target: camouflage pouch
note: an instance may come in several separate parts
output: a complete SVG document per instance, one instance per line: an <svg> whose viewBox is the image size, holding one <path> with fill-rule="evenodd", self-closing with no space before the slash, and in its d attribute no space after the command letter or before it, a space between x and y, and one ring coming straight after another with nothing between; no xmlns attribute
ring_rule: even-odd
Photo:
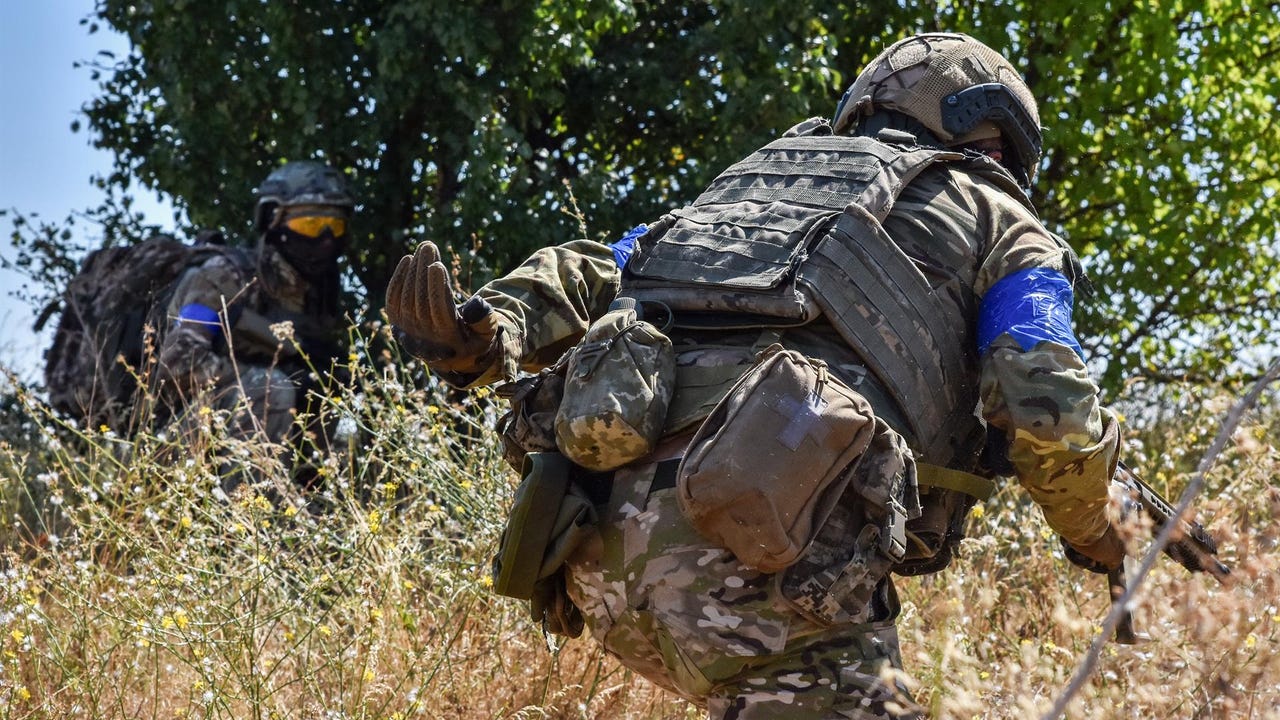
<svg viewBox="0 0 1280 720"><path fill-rule="evenodd" d="M780 588L783 596L791 606L820 625L856 624L876 620L874 599L877 587L908 551L908 519L920 515L916 468L911 452L902 437L877 417L870 442L850 471L851 479L847 491L836 502L835 510L817 532L814 540L799 560L781 573Z"/></svg>
<svg viewBox="0 0 1280 720"><path fill-rule="evenodd" d="M775 344L762 351L754 366L737 382L697 431L676 475L679 500L686 517L703 536L733 552L741 562L762 572L775 573L795 563L821 528L850 481L853 468L872 440L876 422L868 400L829 374L825 363Z"/></svg>
<svg viewBox="0 0 1280 720"><path fill-rule="evenodd" d="M668 406L674 389L675 359L670 339L657 328L639 317L634 300L621 298L589 328L583 339L570 355L564 386L564 394L555 418L555 434L559 450L576 464L594 471L612 470L650 453L661 435Z"/></svg>

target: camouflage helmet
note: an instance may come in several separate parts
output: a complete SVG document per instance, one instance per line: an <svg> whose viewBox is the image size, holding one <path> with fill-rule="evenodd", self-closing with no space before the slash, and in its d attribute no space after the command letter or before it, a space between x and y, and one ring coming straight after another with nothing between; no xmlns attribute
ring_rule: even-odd
<svg viewBox="0 0 1280 720"><path fill-rule="evenodd" d="M270 227L278 210L293 206L308 205L323 205L341 208L345 215L351 215L355 202L345 178L339 171L323 163L314 161L296 161L287 163L272 171L254 191L256 200L255 211L255 225L259 231L264 231Z"/></svg>
<svg viewBox="0 0 1280 720"><path fill-rule="evenodd" d="M849 88L837 107L832 128L838 133L856 133L864 119L881 110L893 110L917 121L945 146L955 146L994 136L998 129L1014 155L1006 165L1025 187L1034 179L1040 158L1042 141L1037 102L1016 69L999 53L968 35L953 33L926 33L899 40L869 63Z"/></svg>

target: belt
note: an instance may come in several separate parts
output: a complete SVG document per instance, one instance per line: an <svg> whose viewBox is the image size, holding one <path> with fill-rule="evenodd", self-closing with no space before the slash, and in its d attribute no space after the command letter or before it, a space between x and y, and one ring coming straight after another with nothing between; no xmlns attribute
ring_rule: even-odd
<svg viewBox="0 0 1280 720"><path fill-rule="evenodd" d="M595 505L602 506L608 503L612 493L615 471L599 472L585 472L580 470L576 478L579 485ZM654 477L649 489L650 494L661 490L674 488L676 484L677 474L681 459L676 458L658 461L654 471Z"/></svg>

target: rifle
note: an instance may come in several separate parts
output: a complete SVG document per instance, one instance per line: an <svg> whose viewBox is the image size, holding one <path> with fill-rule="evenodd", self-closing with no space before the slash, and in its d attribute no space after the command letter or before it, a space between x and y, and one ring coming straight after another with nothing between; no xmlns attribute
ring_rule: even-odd
<svg viewBox="0 0 1280 720"><path fill-rule="evenodd" d="M1217 558L1218 549L1216 541L1203 526L1193 520L1175 516L1174 506L1123 463L1119 463L1113 482L1122 488L1121 520L1137 512L1144 512L1153 522L1153 538L1171 521L1177 521L1178 527L1163 552L1191 572L1206 572L1225 585L1231 569ZM1074 550L1064 541L1063 546L1069 560L1089 571L1107 574L1112 602L1118 601L1125 591L1126 583L1124 566L1109 570ZM1115 641L1121 644L1134 644L1146 638L1135 631L1132 614L1125 610L1116 628Z"/></svg>

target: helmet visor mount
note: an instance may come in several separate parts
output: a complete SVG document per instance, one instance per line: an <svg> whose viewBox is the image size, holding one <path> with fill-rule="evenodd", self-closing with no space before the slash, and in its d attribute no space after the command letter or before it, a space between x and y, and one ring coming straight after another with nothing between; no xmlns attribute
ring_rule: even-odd
<svg viewBox="0 0 1280 720"><path fill-rule="evenodd" d="M941 102L941 119L944 130L956 137L962 137L974 131L985 120L998 126L1016 156L1004 165L1012 170L1022 185L1029 186L1035 168L1028 166L1030 159L1040 157L1040 130L1023 105L1009 88L1001 83L984 83L969 87L944 97Z"/></svg>

